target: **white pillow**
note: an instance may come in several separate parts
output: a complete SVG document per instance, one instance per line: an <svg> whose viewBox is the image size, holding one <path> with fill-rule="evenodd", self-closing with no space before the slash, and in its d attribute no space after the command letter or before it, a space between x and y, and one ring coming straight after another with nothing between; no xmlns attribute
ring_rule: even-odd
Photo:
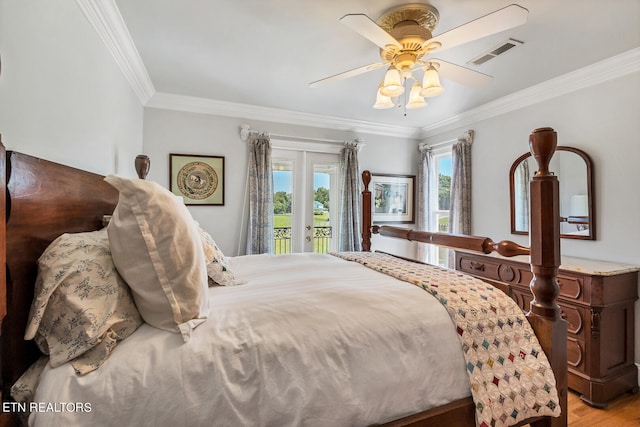
<svg viewBox="0 0 640 427"><path fill-rule="evenodd" d="M197 227L186 206L178 202L172 193L155 182L109 175L104 180L120 191L119 200L107 229L114 264L131 289L135 301L142 318L152 326L174 332L180 332L186 342L189 338L192 330L206 320L208 311L208 283L205 257Z"/></svg>

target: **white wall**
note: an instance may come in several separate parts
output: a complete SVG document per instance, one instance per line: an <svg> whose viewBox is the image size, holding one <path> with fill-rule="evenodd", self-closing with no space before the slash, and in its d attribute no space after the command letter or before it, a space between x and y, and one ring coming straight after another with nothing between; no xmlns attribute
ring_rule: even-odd
<svg viewBox="0 0 640 427"><path fill-rule="evenodd" d="M470 126L429 138L431 143L456 137L470 127L476 131L472 151L473 164L472 217L472 230L473 234L489 236L495 240L510 239L528 246L528 237L510 234L508 173L512 163L518 156L528 151L528 136L536 127L553 127L558 134L558 144L580 148L593 159L595 179L596 241L561 239L561 251L563 255L640 265L640 180L639 176L640 152L640 121L637 116L640 109L640 72L500 116L475 123ZM640 302L636 302L635 361L640 364Z"/></svg>
<svg viewBox="0 0 640 427"><path fill-rule="evenodd" d="M142 129L143 107L113 59L75 2L68 0L0 0L0 53L2 61L2 71L0 77L0 132L5 146L10 149L103 174L113 173L134 176L133 159L142 149Z"/></svg>
<svg viewBox="0 0 640 427"><path fill-rule="evenodd" d="M384 173L416 174L418 155L416 140L369 135L328 129L314 128L273 123L151 108L146 108L144 118L144 151L151 159L151 170L148 177L169 189L169 154L174 153L225 156L225 206L188 206L194 217L214 238L225 254L235 255L244 253L243 227L246 220L243 216L248 156L246 144L241 141L239 133L241 124L249 124L253 130L293 136L337 140L352 140L359 137L363 139L365 144L359 155L360 170L369 169L373 172ZM391 251L408 256L413 255L413 246L383 239L376 244L377 249Z"/></svg>

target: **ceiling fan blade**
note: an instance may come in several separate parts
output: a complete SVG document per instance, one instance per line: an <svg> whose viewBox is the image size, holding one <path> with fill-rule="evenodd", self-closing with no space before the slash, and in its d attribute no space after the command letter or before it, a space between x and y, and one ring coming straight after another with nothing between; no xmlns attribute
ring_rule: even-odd
<svg viewBox="0 0 640 427"><path fill-rule="evenodd" d="M344 72L335 75L319 80L313 82L309 84L309 87L314 88L319 86L333 81L345 79L351 77L371 71L375 70L382 67L387 64L381 63L372 64L357 68Z"/></svg>
<svg viewBox="0 0 640 427"><path fill-rule="evenodd" d="M448 79L464 85L478 89L486 86L492 81L493 77L489 75L448 62L438 59L434 59L429 61L430 62L438 64L438 72L442 78Z"/></svg>
<svg viewBox="0 0 640 427"><path fill-rule="evenodd" d="M429 44L437 41L441 46L436 49L441 50L447 49L509 29L526 23L528 14L528 10L515 4L506 7L455 28L425 41L422 46L430 45Z"/></svg>
<svg viewBox="0 0 640 427"><path fill-rule="evenodd" d="M393 45L400 49L402 46L397 40L386 31L379 26L367 16L363 14L347 14L340 19L340 21L378 46L383 49L389 45Z"/></svg>

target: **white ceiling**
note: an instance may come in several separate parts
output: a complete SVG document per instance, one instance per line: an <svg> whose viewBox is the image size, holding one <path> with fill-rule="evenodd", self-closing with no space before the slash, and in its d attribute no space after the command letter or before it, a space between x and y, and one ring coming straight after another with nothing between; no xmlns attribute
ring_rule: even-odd
<svg viewBox="0 0 640 427"><path fill-rule="evenodd" d="M377 87L384 74L384 68L317 88L308 88L310 82L344 71L379 61L379 48L340 22L342 15L362 12L375 21L385 10L409 2L394 0L115 0L117 5L157 92L181 95L411 128L423 128L494 100L640 46L640 0L521 0L516 3L529 10L528 21L525 25L438 53L432 56L494 76L492 83L484 89L471 89L449 81L441 81L446 91L437 98L427 99L429 107L405 112L400 108L379 111L372 108ZM429 0L440 12L440 21L434 31L436 35L511 4L514 0ZM523 41L523 45L478 67L465 63L511 37Z"/></svg>

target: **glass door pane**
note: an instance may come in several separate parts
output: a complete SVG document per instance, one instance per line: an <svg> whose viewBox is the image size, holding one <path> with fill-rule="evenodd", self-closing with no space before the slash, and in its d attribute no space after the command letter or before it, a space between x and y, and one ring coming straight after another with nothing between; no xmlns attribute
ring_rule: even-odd
<svg viewBox="0 0 640 427"><path fill-rule="evenodd" d="M272 161L273 165L274 195L274 250L275 254L284 254L291 253L292 247L293 182L294 166L294 160L278 159Z"/></svg>
<svg viewBox="0 0 640 427"><path fill-rule="evenodd" d="M337 180L338 169L339 164L335 163L336 159L324 159L334 161L334 163L321 162L322 159L311 159L313 166L313 198L312 203L313 219L312 223L313 229L312 240L313 238L313 252L320 253L327 253L336 249L336 242L333 238L337 224L337 219L336 208L338 203Z"/></svg>

